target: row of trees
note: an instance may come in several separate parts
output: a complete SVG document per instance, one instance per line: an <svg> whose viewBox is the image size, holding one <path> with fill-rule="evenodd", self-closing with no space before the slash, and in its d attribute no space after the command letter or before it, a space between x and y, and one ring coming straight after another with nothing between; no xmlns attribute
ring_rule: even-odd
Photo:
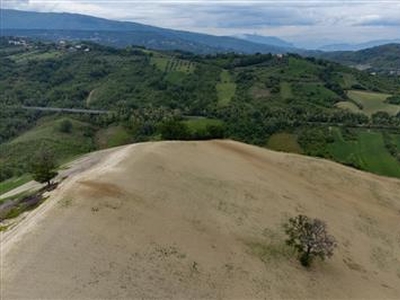
<svg viewBox="0 0 400 300"><path fill-rule="evenodd" d="M397 145L397 144L393 138L389 133L385 132L383 134L383 139L385 147L388 151L394 158L400 162L400 150Z"/></svg>

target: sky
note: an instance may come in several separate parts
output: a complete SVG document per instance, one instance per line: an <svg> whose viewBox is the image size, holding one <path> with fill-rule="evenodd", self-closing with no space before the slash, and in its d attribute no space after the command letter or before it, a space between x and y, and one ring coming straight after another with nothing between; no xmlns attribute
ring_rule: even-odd
<svg viewBox="0 0 400 300"><path fill-rule="evenodd" d="M256 34L270 36L276 36L295 43L298 47L312 47L335 43L359 43L372 40L393 39L400 39L400 0L368 0L364 1L350 0L345 1L331 0L274 0L251 0L247 1L229 0L122 0L0 0L1 7L44 12L68 12L86 14L111 19L135 22L168 28L220 35Z"/></svg>

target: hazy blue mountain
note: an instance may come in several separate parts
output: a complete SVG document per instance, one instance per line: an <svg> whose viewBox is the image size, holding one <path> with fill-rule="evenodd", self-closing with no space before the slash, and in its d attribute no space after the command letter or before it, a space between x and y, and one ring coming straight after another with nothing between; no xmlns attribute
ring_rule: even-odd
<svg viewBox="0 0 400 300"><path fill-rule="evenodd" d="M345 43L335 44L326 45L318 48L318 50L325 51L356 51L387 44L400 43L400 39L394 39L390 40L375 40L357 44L349 44Z"/></svg>
<svg viewBox="0 0 400 300"><path fill-rule="evenodd" d="M271 45L284 48L295 48L294 44L288 42L284 40L277 37L269 36L265 36L253 34L245 34L241 35L237 35L238 38L252 42L258 43L261 44Z"/></svg>
<svg viewBox="0 0 400 300"><path fill-rule="evenodd" d="M232 37L218 36L182 31L168 29L131 22L125 22L109 20L85 15L65 13L50 13L32 12L3 9L1 12L0 27L2 28L1 35L7 35L26 36L44 39L57 40L67 39L68 40L91 40L100 43L119 47L123 47L129 45L139 45L154 49L169 50L175 49L200 53L230 52L231 51L243 53L254 53L258 52L263 53L279 53L286 52L286 48L273 45L261 44Z"/></svg>

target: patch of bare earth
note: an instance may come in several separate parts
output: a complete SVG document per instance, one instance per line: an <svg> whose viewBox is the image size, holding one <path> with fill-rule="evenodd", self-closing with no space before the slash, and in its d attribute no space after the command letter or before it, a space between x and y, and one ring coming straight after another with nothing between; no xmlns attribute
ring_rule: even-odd
<svg viewBox="0 0 400 300"><path fill-rule="evenodd" d="M400 294L400 195L400 181L368 174L327 161L289 154L279 153L230 141L210 141L206 142L166 142L138 144L91 154L96 163L84 170L71 174L42 206L31 213L31 223L22 224L12 232L6 232L1 243L1 299L123 299L139 298L184 299L193 298L258 299L321 298L340 299L398 299ZM303 269L285 244L281 224L289 217L301 213L325 220L331 233L337 238L339 246L333 258L323 263L318 262L309 270Z"/></svg>

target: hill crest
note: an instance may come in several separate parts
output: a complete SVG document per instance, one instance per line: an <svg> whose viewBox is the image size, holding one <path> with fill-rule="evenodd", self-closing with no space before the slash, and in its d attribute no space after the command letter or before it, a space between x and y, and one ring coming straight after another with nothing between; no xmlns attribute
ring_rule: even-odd
<svg viewBox="0 0 400 300"><path fill-rule="evenodd" d="M231 141L210 141L206 142L162 142L131 145L92 154L76 163L82 166L84 160L99 159L99 163L65 180L50 198L38 212L39 218L33 218L28 233L16 243L6 237L1 242L8 241L8 251L2 251L4 295L11 298L32 297L62 297L149 298L189 297L198 298L323 298L395 298L400 292L397 284L400 265L397 225L400 202L398 198L399 180L385 178L361 172L324 160L275 152ZM289 217L301 213L320 218L327 222L329 230L337 238L339 246L332 260L317 264L309 271L303 269L285 246L281 225Z"/></svg>

